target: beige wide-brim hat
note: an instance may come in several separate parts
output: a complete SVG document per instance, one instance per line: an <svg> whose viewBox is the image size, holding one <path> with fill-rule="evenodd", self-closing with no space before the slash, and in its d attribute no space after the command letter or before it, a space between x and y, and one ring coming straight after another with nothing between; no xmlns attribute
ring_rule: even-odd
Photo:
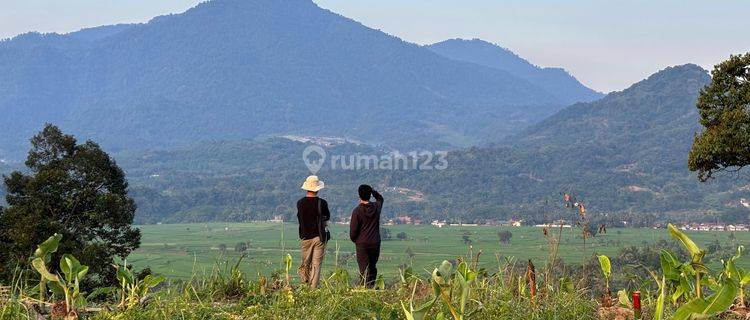
<svg viewBox="0 0 750 320"><path fill-rule="evenodd" d="M318 176L314 175L310 175L312 176L307 177L302 186L301 189L308 191L314 192L318 192L320 190L324 188L324 182L319 180Z"/></svg>

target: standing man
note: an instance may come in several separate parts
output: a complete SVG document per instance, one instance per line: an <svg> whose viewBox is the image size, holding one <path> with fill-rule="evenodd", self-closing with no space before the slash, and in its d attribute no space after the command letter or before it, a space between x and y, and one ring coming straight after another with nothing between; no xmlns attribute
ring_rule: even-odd
<svg viewBox="0 0 750 320"><path fill-rule="evenodd" d="M380 216L383 204L383 197L369 185L360 185L358 189L359 199L359 205L353 209L350 226L350 239L355 243L357 260L361 277L366 287L373 288L377 276L377 269L376 265L379 258L381 242L380 231ZM371 195L375 198L376 202L370 202Z"/></svg>
<svg viewBox="0 0 750 320"><path fill-rule="evenodd" d="M324 182L319 180L318 176L312 175L305 180L301 188L306 191L306 195L297 202L297 215L299 223L299 236L301 240L301 245L302 263L298 270L299 275L302 282L309 285L313 289L317 288L319 281L323 259L324 258L327 233L325 230L325 225L330 218L330 214L327 201L318 197L318 192L324 188Z"/></svg>

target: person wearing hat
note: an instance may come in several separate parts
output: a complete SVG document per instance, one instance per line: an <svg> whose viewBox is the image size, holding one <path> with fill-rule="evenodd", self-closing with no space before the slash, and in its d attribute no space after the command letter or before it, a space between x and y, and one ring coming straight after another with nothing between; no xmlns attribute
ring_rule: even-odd
<svg viewBox="0 0 750 320"><path fill-rule="evenodd" d="M359 203L353 210L350 225L350 240L355 243L357 260L362 281L365 286L369 288L373 288L377 277L377 269L376 265L379 259L381 243L380 230L380 217L384 199L381 194L376 191L369 185L360 185L358 189ZM371 197L375 197L375 202L370 202Z"/></svg>
<svg viewBox="0 0 750 320"><path fill-rule="evenodd" d="M306 195L297 202L297 216L299 223L299 236L301 240L301 245L302 263L298 270L302 282L309 285L313 289L318 286L321 270L322 263L324 258L327 233L325 230L325 225L330 219L330 212L326 200L318 197L318 192L324 188L324 182L319 180L318 176L310 175L304 182L301 188L306 191Z"/></svg>

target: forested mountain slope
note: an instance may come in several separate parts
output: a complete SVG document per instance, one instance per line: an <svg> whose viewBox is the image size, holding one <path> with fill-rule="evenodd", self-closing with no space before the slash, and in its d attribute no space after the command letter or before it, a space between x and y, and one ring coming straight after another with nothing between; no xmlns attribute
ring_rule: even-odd
<svg viewBox="0 0 750 320"><path fill-rule="evenodd" d="M28 33L0 43L0 115L0 158L23 158L28 138L48 121L83 139L94 139L110 151L177 148L204 141L245 139L286 134L338 136L404 148L465 146L495 141L538 121L562 108L565 102L532 82L498 69L453 60L321 8L309 0L209 0L184 13L158 17L145 24L106 26L63 35Z"/></svg>

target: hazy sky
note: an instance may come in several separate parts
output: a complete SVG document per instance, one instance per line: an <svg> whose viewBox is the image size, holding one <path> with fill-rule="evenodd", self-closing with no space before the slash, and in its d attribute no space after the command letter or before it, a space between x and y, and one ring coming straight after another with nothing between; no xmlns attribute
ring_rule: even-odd
<svg viewBox="0 0 750 320"><path fill-rule="evenodd" d="M321 6L411 42L426 44L450 38L479 38L502 45L540 66L563 66L585 84L599 91L620 90L666 66L693 62L708 69L731 54L750 51L750 0L667 0L574 0L570 1L548 0L541 1L519 0L507 1L489 0L314 0ZM0 5L0 38L7 38L27 31L56 32L70 32L85 27L127 22L144 22L157 15L180 12L202 1L192 0L1 0Z"/></svg>

